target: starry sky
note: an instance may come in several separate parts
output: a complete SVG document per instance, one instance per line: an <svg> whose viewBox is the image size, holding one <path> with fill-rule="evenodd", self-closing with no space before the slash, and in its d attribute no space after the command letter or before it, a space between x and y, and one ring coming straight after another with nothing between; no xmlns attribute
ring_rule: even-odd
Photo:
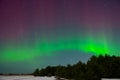
<svg viewBox="0 0 120 80"><path fill-rule="evenodd" d="M49 65L60 65L73 64L81 60L82 62L86 62L92 55L96 55L95 56L108 54L109 55L120 56L120 46L119 48L120 42L120 0L0 0L0 72L7 73L27 73L31 72L35 69L37 68L41 68L45 67Z"/></svg>

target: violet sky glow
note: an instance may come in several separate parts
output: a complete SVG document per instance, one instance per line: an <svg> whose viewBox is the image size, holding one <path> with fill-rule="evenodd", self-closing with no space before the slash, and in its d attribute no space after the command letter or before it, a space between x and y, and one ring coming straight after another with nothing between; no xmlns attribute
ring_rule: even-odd
<svg viewBox="0 0 120 80"><path fill-rule="evenodd" d="M118 0L0 0L0 71L3 72L25 72L23 71L29 72L38 67L40 68L44 67L48 65L55 65L62 64L64 65L69 63L73 64L79 60L84 61L84 62L88 60L91 55L102 55L106 54L111 55L120 56L120 36L119 38L120 30L120 1ZM20 65L24 65L21 69Z"/></svg>

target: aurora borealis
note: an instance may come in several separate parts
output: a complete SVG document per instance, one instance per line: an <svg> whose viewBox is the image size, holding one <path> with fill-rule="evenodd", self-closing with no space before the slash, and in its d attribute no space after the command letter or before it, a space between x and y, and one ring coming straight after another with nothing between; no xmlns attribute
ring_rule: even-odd
<svg viewBox="0 0 120 80"><path fill-rule="evenodd" d="M89 59L89 56L94 55L96 55L94 56L109 54L108 55L120 56L120 35L119 37L120 31L120 1L118 0L0 0L0 71L5 72L18 72L14 70L11 70L15 68L19 69L24 72L25 69L28 73L30 69L32 69L38 67L46 66L50 64L54 65L66 62L67 64L70 60L67 58L71 58L72 62L70 63L74 63L76 61L81 60L85 61ZM24 65L24 68L20 68L20 65ZM65 61L68 60L68 62ZM60 59L58 58L61 57Z"/></svg>

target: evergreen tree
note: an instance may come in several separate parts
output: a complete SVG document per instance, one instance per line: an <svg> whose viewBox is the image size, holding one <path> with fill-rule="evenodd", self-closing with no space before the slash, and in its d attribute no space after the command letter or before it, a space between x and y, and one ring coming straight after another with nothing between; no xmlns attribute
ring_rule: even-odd
<svg viewBox="0 0 120 80"><path fill-rule="evenodd" d="M39 72L39 69L36 69L33 74L35 76L57 76L58 78L62 78L60 77L68 79L83 80L101 80L101 78L120 78L120 57L113 56L103 55L105 56L99 55L101 56L92 56L88 61L86 64L81 62L80 60L78 63L77 63L73 65L70 65L70 64L66 66L60 66L60 65L55 67L51 66L45 67L47 68L41 69Z"/></svg>
<svg viewBox="0 0 120 80"><path fill-rule="evenodd" d="M38 67L33 73L34 76L39 76L40 75Z"/></svg>

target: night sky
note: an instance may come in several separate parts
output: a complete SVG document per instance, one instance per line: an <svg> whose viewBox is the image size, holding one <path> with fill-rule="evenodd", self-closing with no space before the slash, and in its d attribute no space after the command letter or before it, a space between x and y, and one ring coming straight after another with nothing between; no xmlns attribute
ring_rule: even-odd
<svg viewBox="0 0 120 80"><path fill-rule="evenodd" d="M60 65L73 64L81 60L82 62L86 62L92 55L96 55L95 56L108 54L109 55L120 56L120 0L0 0L0 72L7 73L27 73L31 72L35 69L37 68L41 68L45 67L49 65Z"/></svg>

